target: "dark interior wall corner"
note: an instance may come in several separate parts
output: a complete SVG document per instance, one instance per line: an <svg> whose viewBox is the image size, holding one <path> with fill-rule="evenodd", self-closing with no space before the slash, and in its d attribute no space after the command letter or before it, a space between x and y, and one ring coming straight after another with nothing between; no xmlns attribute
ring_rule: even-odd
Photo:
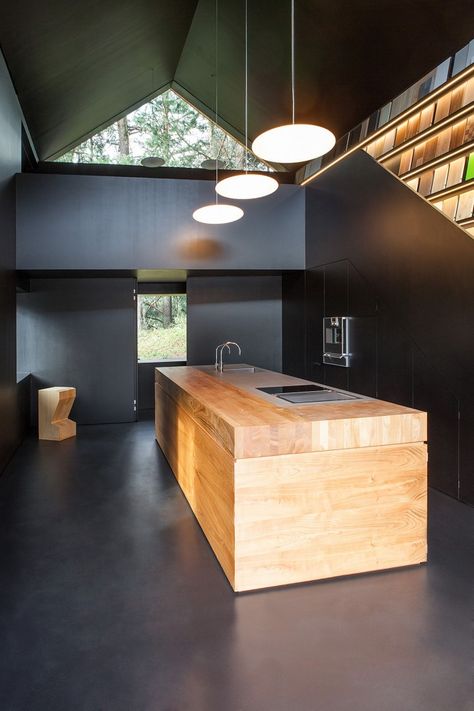
<svg viewBox="0 0 474 711"><path fill-rule="evenodd" d="M474 409L474 340L472 336L474 317L474 242L470 236L360 150L332 167L306 188L306 297L308 352L307 377L428 411L430 448L429 476L431 485L463 501L474 503L474 449L472 445L472 413ZM324 315L347 315L356 317L353 367L345 369L321 365L322 347L321 323Z"/></svg>
<svg viewBox="0 0 474 711"><path fill-rule="evenodd" d="M14 175L21 170L21 112L5 62L0 51L0 315L1 327L0 350L0 471L3 469L19 442L21 434L20 410L18 400L16 378L16 296L15 273L15 220L16 204Z"/></svg>

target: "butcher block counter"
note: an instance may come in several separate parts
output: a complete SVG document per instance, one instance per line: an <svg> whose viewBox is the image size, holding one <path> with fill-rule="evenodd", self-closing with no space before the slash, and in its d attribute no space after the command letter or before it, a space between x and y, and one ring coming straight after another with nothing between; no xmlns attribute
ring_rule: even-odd
<svg viewBox="0 0 474 711"><path fill-rule="evenodd" d="M297 405L257 390L262 387L309 384L307 381L262 369L218 372L211 366L155 368L155 435L186 498L234 591L243 591L426 562L427 481L426 412L370 398Z"/></svg>

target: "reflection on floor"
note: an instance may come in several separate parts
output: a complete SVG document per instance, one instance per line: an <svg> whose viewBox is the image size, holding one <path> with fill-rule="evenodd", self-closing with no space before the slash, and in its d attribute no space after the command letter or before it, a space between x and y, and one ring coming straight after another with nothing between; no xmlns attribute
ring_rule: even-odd
<svg viewBox="0 0 474 711"><path fill-rule="evenodd" d="M152 421L133 424L80 427L77 438L58 443L26 440L0 480L0 707L4 711L435 711L472 709L471 689L472 541L474 510L432 491L430 503L430 561L427 566L234 596L153 438Z"/></svg>

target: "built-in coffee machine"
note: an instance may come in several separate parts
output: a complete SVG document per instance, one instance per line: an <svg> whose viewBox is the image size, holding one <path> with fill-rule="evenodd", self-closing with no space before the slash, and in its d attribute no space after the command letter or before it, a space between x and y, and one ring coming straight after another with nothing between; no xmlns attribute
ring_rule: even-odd
<svg viewBox="0 0 474 711"><path fill-rule="evenodd" d="M323 318L323 363L327 365L335 365L341 367L349 367L350 363L350 317L344 316L332 316Z"/></svg>

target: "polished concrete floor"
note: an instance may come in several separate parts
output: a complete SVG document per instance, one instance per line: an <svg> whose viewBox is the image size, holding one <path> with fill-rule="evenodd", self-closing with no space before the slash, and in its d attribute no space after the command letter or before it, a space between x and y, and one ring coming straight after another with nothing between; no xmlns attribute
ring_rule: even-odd
<svg viewBox="0 0 474 711"><path fill-rule="evenodd" d="M154 441L151 421L125 425L79 427L78 437L59 444L26 439L0 482L0 711L425 711L468 711L474 710L472 617L473 613L473 510L433 491L430 500L430 563L426 566L239 595L233 594Z"/></svg>

